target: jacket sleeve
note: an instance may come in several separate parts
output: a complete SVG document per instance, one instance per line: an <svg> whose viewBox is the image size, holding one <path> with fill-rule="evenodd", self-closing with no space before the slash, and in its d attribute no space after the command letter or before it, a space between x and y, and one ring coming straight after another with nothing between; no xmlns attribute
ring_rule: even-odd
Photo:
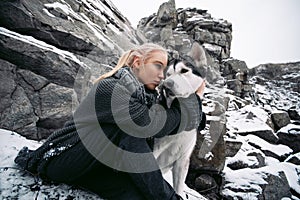
<svg viewBox="0 0 300 200"><path fill-rule="evenodd" d="M135 136L147 138L148 137L160 137L184 130L190 130L199 126L201 115L199 108L199 100L196 94L191 95L189 98L183 99L179 99L172 104L170 108L167 108L161 105L156 104L149 109L147 105L139 96L132 95L126 87L120 86L116 89L116 84L107 84L114 79L109 80L104 80L99 83L95 96L96 110L99 123L115 123L125 132L129 132Z"/></svg>

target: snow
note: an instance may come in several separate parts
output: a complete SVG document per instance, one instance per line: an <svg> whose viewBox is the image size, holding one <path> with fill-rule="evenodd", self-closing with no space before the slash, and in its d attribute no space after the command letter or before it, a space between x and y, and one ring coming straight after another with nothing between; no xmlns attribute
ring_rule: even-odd
<svg viewBox="0 0 300 200"><path fill-rule="evenodd" d="M55 2L51 4L44 4L45 7L50 8L58 8L62 10L67 16L68 14L69 16L70 12L71 9L68 5L57 2Z"/></svg>
<svg viewBox="0 0 300 200"><path fill-rule="evenodd" d="M199 21L203 21L206 19L201 15L197 15L195 16L190 17L192 18L188 18L187 22L188 20L188 22ZM209 21L208 19L207 21Z"/></svg>
<svg viewBox="0 0 300 200"><path fill-rule="evenodd" d="M292 153L293 151L292 149L285 145L280 144L274 145L276 144L271 144L264 140L256 136L252 135L249 135L245 136L245 138L246 141L251 141L251 142L256 144L261 150L267 150L274 153L280 157L281 156L287 155Z"/></svg>
<svg viewBox="0 0 300 200"><path fill-rule="evenodd" d="M294 157L298 159L299 161L300 159L300 152L297 153L292 155L290 155L286 160L292 159L290 158Z"/></svg>
<svg viewBox="0 0 300 200"><path fill-rule="evenodd" d="M54 18L56 17L47 10L48 9L43 8L43 11L49 16L53 18Z"/></svg>
<svg viewBox="0 0 300 200"><path fill-rule="evenodd" d="M203 45L205 49L209 50L207 51L216 52L221 52L222 51L222 47L220 47L220 46L207 43L204 43Z"/></svg>
<svg viewBox="0 0 300 200"><path fill-rule="evenodd" d="M264 178L266 178L266 174L271 174L277 176L278 176L279 172L284 172L287 178L289 184L291 188L295 190L298 193L300 193L299 177L300 167L291 163L283 162L281 163L276 163L276 165L267 166L255 169L251 169L247 168L236 170L230 170L229 168L225 168L223 172L225 173L225 180L231 184L226 184L226 188L230 187L234 188L247 189L251 188L257 191L257 192L261 192L261 188L259 185L267 184L267 183Z"/></svg>
<svg viewBox="0 0 300 200"><path fill-rule="evenodd" d="M233 132L243 133L267 130L273 132L272 128L266 124L266 122L268 118L268 114L260 107L251 105L248 105L236 111L227 111L227 118L228 122L227 124L227 128Z"/></svg>
<svg viewBox="0 0 300 200"><path fill-rule="evenodd" d="M223 194L234 196L238 196L244 199L257 199L258 194L261 194L262 190L261 185L268 184L265 179L269 173L275 176L279 176L279 172L284 172L287 179L290 187L298 193L300 192L300 178L299 174L300 170L300 166L287 162L281 162L274 158L266 156L259 150L248 144L249 140L262 148L262 150L268 150L278 155L290 154L292 151L290 148L284 145L275 145L271 144L256 136L252 135L248 135L246 136L237 136L236 140L240 141L243 143L241 148L238 152L234 157L230 157L226 159L225 167L223 171L226 184L225 185L225 189L223 190ZM227 165L238 161L242 161L250 166L255 165L257 161L254 156L247 155L251 152L255 152L259 153L264 156L266 166L258 168L244 168L236 170L230 169ZM246 192L233 192L238 189ZM249 193L250 190L255 192ZM234 187L234 191L230 190ZM294 199L298 199L295 196Z"/></svg>
<svg viewBox="0 0 300 200"><path fill-rule="evenodd" d="M17 154L18 151L24 146L28 146L29 149L35 149L39 147L42 143L32 140L27 140L23 137L16 133L8 130L0 129L0 138L1 136L0 145L0 149L4 150L5 153L1 155L0 159L1 167L9 166L13 166L14 164L13 159Z"/></svg>
<svg viewBox="0 0 300 200"><path fill-rule="evenodd" d="M292 124L288 124L288 125L281 128L278 132L290 134L300 134L300 125Z"/></svg>

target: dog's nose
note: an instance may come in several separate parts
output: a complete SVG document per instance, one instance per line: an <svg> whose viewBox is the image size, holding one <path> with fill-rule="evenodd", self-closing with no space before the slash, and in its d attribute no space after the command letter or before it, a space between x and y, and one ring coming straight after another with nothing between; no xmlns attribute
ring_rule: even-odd
<svg viewBox="0 0 300 200"><path fill-rule="evenodd" d="M172 80L165 80L165 82L164 83L167 88L172 88L174 85L174 81Z"/></svg>

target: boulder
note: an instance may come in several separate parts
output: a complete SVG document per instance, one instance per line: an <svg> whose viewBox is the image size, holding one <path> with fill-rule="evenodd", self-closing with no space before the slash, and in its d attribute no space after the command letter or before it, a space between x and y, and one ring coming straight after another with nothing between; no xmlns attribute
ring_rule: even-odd
<svg viewBox="0 0 300 200"><path fill-rule="evenodd" d="M296 153L300 152L300 125L290 124L286 125L288 126L283 127L279 130L278 130L276 134L279 139L278 142L279 144L283 144L289 146L292 150L293 148L293 152Z"/></svg>
<svg viewBox="0 0 300 200"><path fill-rule="evenodd" d="M227 125L229 129L230 130L234 133L245 136L250 134L255 135L265 140L274 144L278 141L278 137L277 136L274 132L272 128L268 125L268 121L269 117L267 112L260 107L252 105L248 105L236 111L227 111L227 115L228 115L227 119L228 121Z"/></svg>
<svg viewBox="0 0 300 200"><path fill-rule="evenodd" d="M223 194L224 198L229 199L281 199L285 197L290 199L292 196L287 178L286 173L278 168L278 171L272 170L268 170L271 168L267 167L264 169L254 169L250 170L244 169L233 171L232 172L228 171L225 175L225 183L223 189ZM240 180L243 180L243 184L238 187Z"/></svg>
<svg viewBox="0 0 300 200"><path fill-rule="evenodd" d="M272 144L254 135L248 135L244 137L247 138L248 144L260 150L267 156L269 156L281 161L284 161L287 157L293 153L293 150L289 147L285 145L279 144Z"/></svg>
<svg viewBox="0 0 300 200"><path fill-rule="evenodd" d="M230 139L225 139L225 145L226 145L225 149L225 153L226 157L233 157L240 149L242 145L242 142L236 140Z"/></svg>
<svg viewBox="0 0 300 200"><path fill-rule="evenodd" d="M290 122L290 118L288 113L284 111L276 111L271 114L271 118L274 125L275 130L278 130L283 127L289 124Z"/></svg>
<svg viewBox="0 0 300 200"><path fill-rule="evenodd" d="M295 153L297 154L290 155L285 161L285 162L289 162L295 164L296 165L300 165L300 153Z"/></svg>
<svg viewBox="0 0 300 200"><path fill-rule="evenodd" d="M10 87L1 89L7 91L2 94L1 102L2 106L0 110L1 114L0 127L9 129L14 131L18 131L25 136L32 139L41 139L45 138L54 130L62 126L65 121L70 118L72 109L72 102L77 103L84 97L89 81L90 74L89 69L86 65L77 59L72 53L62 50L31 37L27 37L3 28L0 30L0 52L7 52L1 55L0 61L2 64L2 69L4 78L0 80L1 84L6 85L8 82ZM84 78L79 78L83 72ZM75 87L80 82L81 87Z"/></svg>

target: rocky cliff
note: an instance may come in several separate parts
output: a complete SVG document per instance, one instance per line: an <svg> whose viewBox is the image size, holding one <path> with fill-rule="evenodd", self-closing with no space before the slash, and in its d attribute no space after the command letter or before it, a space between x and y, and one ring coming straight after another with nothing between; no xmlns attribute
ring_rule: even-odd
<svg viewBox="0 0 300 200"><path fill-rule="evenodd" d="M233 25L226 20L213 18L208 11L197 8L176 8L174 0L163 3L155 14L141 19L137 29L132 28L129 22L109 0L86 0L82 1L68 0L5 0L0 3L0 128L11 130L31 139L38 140L46 138L50 133L59 128L71 117L73 110L85 95L94 79L106 71L115 64L119 55L130 47L150 41L160 44L170 50L170 55L176 58L189 52L192 42L198 42L203 48L205 63L200 63L202 74L208 82L203 103L207 118L206 128L198 136L197 144L192 156L187 183L190 187L213 199L225 198L230 199L276 199L284 197L300 198L300 186L294 183L287 171L296 176L299 169L299 116L300 108L299 63L279 64L265 64L249 71L245 62L231 57L230 52ZM261 181L255 181L243 177L245 182L239 185L237 180L232 178L245 173L251 174ZM277 169L264 170L270 166L270 159L287 170ZM273 196L279 183L282 189ZM282 147L282 152L273 152L278 147ZM253 169L250 173L244 169Z"/></svg>
<svg viewBox="0 0 300 200"><path fill-rule="evenodd" d="M0 32L1 92L1 105L0 109L1 117L0 127L17 131L28 138L39 139L47 137L52 131L60 127L70 117L72 106L84 96L89 82L104 72L107 66L117 61L119 55L133 45L144 41L131 26L129 21L111 4L105 1L77 1L71 0L63 1L37 0L13 1L1 1L0 18Z"/></svg>

